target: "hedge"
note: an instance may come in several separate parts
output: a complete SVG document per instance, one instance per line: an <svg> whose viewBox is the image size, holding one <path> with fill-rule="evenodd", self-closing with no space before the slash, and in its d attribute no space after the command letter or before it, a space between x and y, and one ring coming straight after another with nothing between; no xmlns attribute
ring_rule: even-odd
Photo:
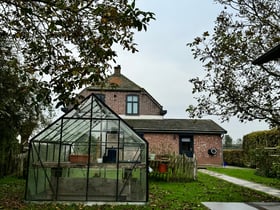
<svg viewBox="0 0 280 210"><path fill-rule="evenodd" d="M223 153L223 157L225 164L226 164L234 166L238 166L242 167L245 166L244 163L244 153L242 149L224 149Z"/></svg>
<svg viewBox="0 0 280 210"><path fill-rule="evenodd" d="M246 135L243 138L243 150L244 152L243 157L244 165L251 167L257 167L257 172L261 175L272 177L280 177L280 159L278 155L280 155L280 131L277 129L273 129L271 130L254 132Z"/></svg>

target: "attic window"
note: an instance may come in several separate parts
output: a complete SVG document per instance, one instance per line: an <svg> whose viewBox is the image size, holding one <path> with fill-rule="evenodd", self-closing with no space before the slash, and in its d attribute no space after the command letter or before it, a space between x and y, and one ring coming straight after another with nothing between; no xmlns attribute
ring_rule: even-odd
<svg viewBox="0 0 280 210"><path fill-rule="evenodd" d="M131 115L138 115L139 113L139 97L136 95L127 95L126 100L126 114Z"/></svg>

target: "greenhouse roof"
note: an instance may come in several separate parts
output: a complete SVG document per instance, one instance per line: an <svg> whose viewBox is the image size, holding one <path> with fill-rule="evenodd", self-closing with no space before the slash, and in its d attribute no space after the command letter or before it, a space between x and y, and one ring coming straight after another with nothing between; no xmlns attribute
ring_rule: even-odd
<svg viewBox="0 0 280 210"><path fill-rule="evenodd" d="M106 132L114 130L117 131L122 130L122 132L130 133L127 135L132 135L137 136L136 139L140 139L144 141L116 114L105 104L101 101L93 94L91 94L80 103L78 107L72 109L35 136L29 141L37 141L49 143L57 143L61 142L64 144L71 144L79 140L85 136L89 136L91 131L95 131Z"/></svg>

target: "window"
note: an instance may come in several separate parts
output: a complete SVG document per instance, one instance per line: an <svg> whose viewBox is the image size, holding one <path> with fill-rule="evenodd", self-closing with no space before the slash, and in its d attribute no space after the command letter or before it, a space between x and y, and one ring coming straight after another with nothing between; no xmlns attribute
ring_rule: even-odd
<svg viewBox="0 0 280 210"><path fill-rule="evenodd" d="M138 115L139 113L139 97L136 95L128 95L126 98L126 114L131 115Z"/></svg>

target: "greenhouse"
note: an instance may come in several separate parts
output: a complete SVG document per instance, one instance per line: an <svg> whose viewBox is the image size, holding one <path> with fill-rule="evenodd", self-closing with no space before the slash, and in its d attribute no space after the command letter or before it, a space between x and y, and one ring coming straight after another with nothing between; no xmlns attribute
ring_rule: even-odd
<svg viewBox="0 0 280 210"><path fill-rule="evenodd" d="M103 202L133 202L144 203L148 201L147 163L148 143L134 132L124 121L100 100L95 95L91 95L83 100L78 107L69 111L41 132L31 139L29 144L28 165L28 173L26 184L25 199L28 201L52 201Z"/></svg>

